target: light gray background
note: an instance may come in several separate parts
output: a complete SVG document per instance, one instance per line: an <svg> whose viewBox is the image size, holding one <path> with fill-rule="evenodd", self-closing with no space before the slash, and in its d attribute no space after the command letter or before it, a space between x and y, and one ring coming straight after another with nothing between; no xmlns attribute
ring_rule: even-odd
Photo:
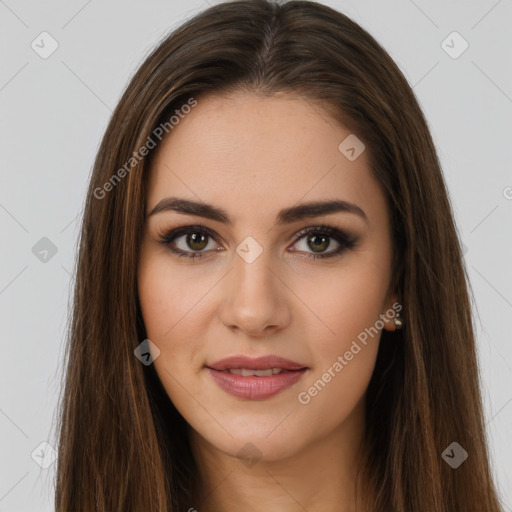
<svg viewBox="0 0 512 512"><path fill-rule="evenodd" d="M65 330L74 253L84 195L93 160L110 115L127 82L150 49L166 33L209 4L205 1L150 1L58 0L43 2L16 0L0 0L0 155L1 161L0 218L1 240L0 303L2 334L0 365L0 511L52 511L54 464L43 470L32 458L51 461L51 448L37 448L44 441L56 446L52 424L60 386ZM512 308L511 242L512 198L512 115L512 0L443 0L341 1L324 2L348 15L368 30L389 52L412 85L431 128L449 188L461 238L467 249L465 258L476 300L478 346L493 466L508 512L512 503L512 345L510 335ZM44 30L50 33L60 46L48 59L41 58L30 46ZM455 30L469 43L468 49L457 58L450 57L441 44ZM48 237L59 250L44 264L31 250L42 237ZM447 39L454 52L461 48L460 41Z"/></svg>

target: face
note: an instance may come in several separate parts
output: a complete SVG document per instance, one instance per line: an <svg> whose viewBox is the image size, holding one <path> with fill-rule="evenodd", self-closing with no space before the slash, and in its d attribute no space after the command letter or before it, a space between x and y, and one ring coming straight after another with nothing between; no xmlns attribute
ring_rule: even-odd
<svg viewBox="0 0 512 512"><path fill-rule="evenodd" d="M396 297L390 293L392 247L389 214L383 193L370 172L366 151L351 160L338 148L350 132L337 124L321 109L304 100L282 95L265 98L249 93L201 97L193 110L181 119L158 149L149 176L145 230L138 272L139 298L148 337L161 351L152 364L170 398L198 437L222 452L235 455L250 442L262 459L277 460L295 454L324 439L345 435L352 429L360 432L365 392L372 374L382 327L393 331L392 306ZM301 208L312 203L338 202L336 207ZM202 209L191 203L171 202L169 198L199 203ZM235 356L223 365L218 361Z"/></svg>

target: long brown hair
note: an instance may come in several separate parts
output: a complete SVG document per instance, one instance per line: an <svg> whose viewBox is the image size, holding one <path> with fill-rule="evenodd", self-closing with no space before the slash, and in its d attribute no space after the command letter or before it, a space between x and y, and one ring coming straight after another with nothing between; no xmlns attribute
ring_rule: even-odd
<svg viewBox="0 0 512 512"><path fill-rule="evenodd" d="M76 270L76 282L67 344L65 381L59 406L56 511L179 511L195 505L190 494L197 470L187 441L187 424L167 397L152 365L144 366L133 353L146 336L137 293L137 266L144 222L147 175L155 149L140 159L140 150L175 110L209 92L228 93L239 89L270 96L275 92L288 92L327 109L334 119L364 141L373 174L382 187L390 206L394 247L394 281L403 310L404 330L392 333L383 331L376 366L367 393L364 471L361 476L368 511L425 512L498 511L499 506L488 463L470 303L470 289L445 183L428 126L410 86L390 56L364 29L344 15L321 4L305 1L277 2L260 0L227 2L212 7L193 17L159 43L133 76L113 114L97 154L86 199ZM453 442L457 442L469 456L456 470L444 461L441 453ZM166 133L173 134L168 122Z"/></svg>

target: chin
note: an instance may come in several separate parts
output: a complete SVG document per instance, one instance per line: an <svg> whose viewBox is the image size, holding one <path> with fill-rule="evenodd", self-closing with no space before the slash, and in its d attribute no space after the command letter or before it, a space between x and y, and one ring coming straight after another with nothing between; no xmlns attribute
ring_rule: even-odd
<svg viewBox="0 0 512 512"><path fill-rule="evenodd" d="M254 424L249 429L237 430L228 424L224 425L229 434L223 430L223 435L212 435L212 430L210 429L206 432L196 431L198 435L202 437L216 449L230 456L241 459L248 467L256 462L272 462L284 459L295 454L300 448L297 444L297 434L293 434L289 432L278 432L279 428L278 426L274 432L265 425L256 429ZM276 421L276 426L280 423Z"/></svg>

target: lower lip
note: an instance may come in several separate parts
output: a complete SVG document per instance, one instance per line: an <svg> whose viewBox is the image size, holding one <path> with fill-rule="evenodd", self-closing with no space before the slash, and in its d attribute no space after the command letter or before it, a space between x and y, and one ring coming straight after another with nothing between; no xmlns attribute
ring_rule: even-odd
<svg viewBox="0 0 512 512"><path fill-rule="evenodd" d="M279 374L264 377L252 376L245 377L240 375L232 374L228 372L215 370L210 368L206 368L216 382L223 390L232 395L240 398L256 400L266 399L275 395L290 387L294 384L303 376L307 369L305 368L300 370L286 371Z"/></svg>

